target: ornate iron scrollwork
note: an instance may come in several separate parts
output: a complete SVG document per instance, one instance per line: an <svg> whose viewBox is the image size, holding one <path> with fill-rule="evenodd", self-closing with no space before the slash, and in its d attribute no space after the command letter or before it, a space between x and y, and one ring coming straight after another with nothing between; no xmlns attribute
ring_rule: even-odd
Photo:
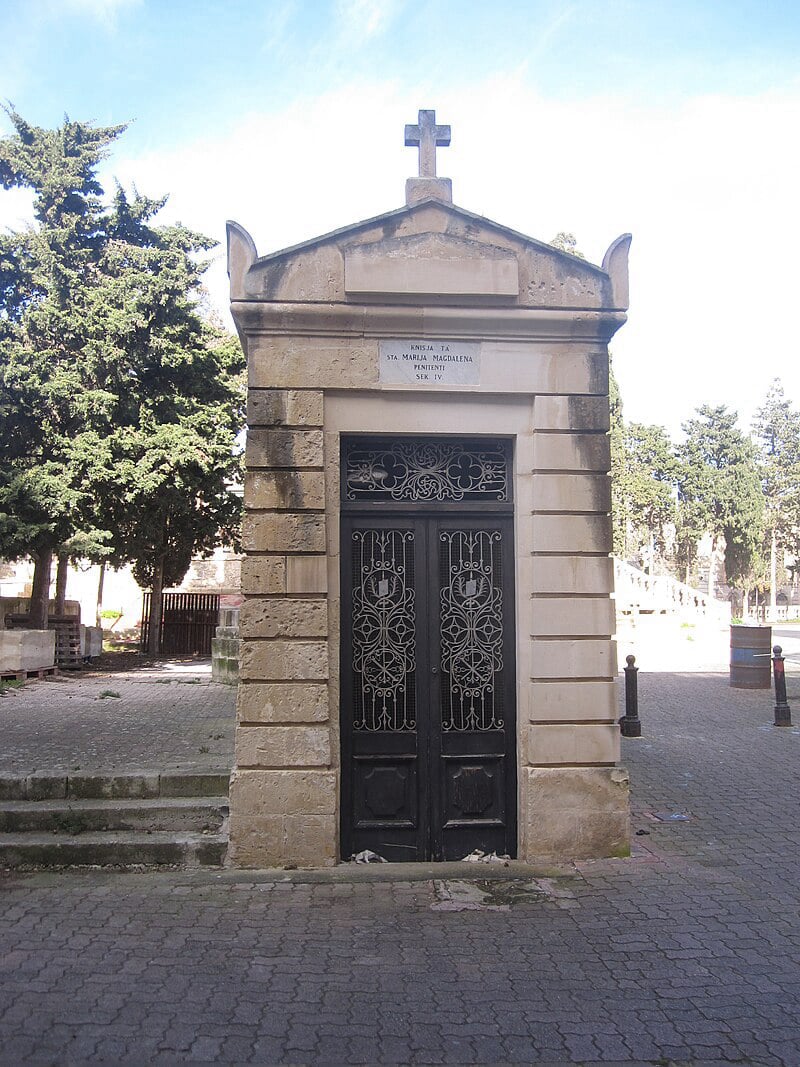
<svg viewBox="0 0 800 1067"><path fill-rule="evenodd" d="M431 501L491 500L504 502L510 500L510 449L507 442L494 440L478 440L404 441L400 439L345 442L344 491L347 500L366 499L387 499L412 502Z"/></svg>
<svg viewBox="0 0 800 1067"><path fill-rule="evenodd" d="M497 701L502 691L495 684L496 676L503 668L502 646L503 638L502 596L499 552L501 535L499 531L455 530L441 533L441 625L442 727L444 731L486 731L502 729L504 722Z"/></svg>
<svg viewBox="0 0 800 1067"><path fill-rule="evenodd" d="M365 529L353 531L353 630L352 634L354 690L353 724L356 731L407 731L415 729L415 608L413 563L414 533L408 530Z"/></svg>

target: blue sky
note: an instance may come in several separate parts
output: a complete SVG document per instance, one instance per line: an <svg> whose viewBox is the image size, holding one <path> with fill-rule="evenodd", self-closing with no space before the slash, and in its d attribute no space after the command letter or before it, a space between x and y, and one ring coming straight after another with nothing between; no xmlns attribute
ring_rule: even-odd
<svg viewBox="0 0 800 1067"><path fill-rule="evenodd" d="M216 3L194 0L0 0L0 98L10 100L30 122L54 126L64 114L101 124L130 122L106 169L150 195L171 194L166 212L221 240L227 216L244 224L264 253L401 205L405 177L415 172L415 153L403 147L403 127L424 106L453 127L453 145L440 154L440 172L453 178L455 203L547 241L559 230L572 230L588 258L596 262L619 232L633 231L631 319L612 345L628 417L663 423L673 430L702 402L725 402L741 411L745 424L775 375L800 399L800 355L793 328L800 223L796 193L800 164L800 7L799 3L685 0L510 0L415 3L410 0L290 0ZM21 225L27 212L24 198L0 192L0 225ZM212 298L225 305L224 263L219 259L208 277Z"/></svg>

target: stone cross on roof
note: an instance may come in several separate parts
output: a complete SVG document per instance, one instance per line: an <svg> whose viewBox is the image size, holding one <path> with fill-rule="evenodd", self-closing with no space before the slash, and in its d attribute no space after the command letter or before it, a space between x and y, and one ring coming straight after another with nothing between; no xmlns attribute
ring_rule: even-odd
<svg viewBox="0 0 800 1067"><path fill-rule="evenodd" d="M435 110L419 110L418 115L418 125L409 124L405 126L405 146L419 146L419 178L436 178L436 146L449 146L451 139L451 129L449 125L435 125Z"/></svg>

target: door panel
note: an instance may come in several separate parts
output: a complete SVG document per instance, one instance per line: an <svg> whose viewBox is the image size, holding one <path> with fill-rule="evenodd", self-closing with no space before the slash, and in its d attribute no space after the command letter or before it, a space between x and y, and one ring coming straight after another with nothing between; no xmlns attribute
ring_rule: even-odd
<svg viewBox="0 0 800 1067"><path fill-rule="evenodd" d="M516 787L513 554L513 521L510 514L491 514L491 503L483 515L402 511L395 505L389 514L380 515L378 507L343 512L341 548L342 558L341 724L342 730L342 853L345 858L368 847L389 860L460 859L475 849L516 854Z"/></svg>

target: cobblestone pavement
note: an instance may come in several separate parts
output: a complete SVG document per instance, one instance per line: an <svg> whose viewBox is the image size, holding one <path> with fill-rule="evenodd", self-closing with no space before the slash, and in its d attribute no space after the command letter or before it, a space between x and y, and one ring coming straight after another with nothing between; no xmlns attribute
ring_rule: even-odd
<svg viewBox="0 0 800 1067"><path fill-rule="evenodd" d="M212 682L210 661L174 660L137 670L64 672L55 678L26 683L23 687L10 689L0 700L0 778L56 771L121 771L158 767L165 770L200 771L231 768L233 759L233 736L235 717L235 688Z"/></svg>
<svg viewBox="0 0 800 1067"><path fill-rule="evenodd" d="M300 872L37 873L0 878L0 1063L110 1063L449 1063L800 1064L800 889L798 878L800 729L774 729L770 692L731 690L725 674L641 674L639 694L645 737L622 743L633 786L635 847L632 859L589 862L518 885L480 886L473 881L354 882L347 872L317 880Z"/></svg>

